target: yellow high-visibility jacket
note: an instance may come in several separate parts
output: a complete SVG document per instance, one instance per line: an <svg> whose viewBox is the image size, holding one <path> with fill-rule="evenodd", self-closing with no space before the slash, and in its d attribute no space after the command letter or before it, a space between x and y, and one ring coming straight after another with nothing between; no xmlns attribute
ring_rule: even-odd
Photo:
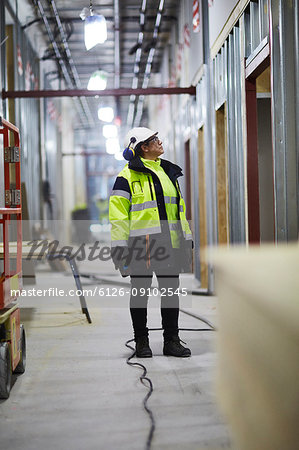
<svg viewBox="0 0 299 450"><path fill-rule="evenodd" d="M109 201L109 218L111 225L111 254L116 267L121 267L121 263L125 264L123 255L127 255L130 249L135 248L135 253L145 257L147 266L155 269L159 264L171 266L173 262L173 249L182 250L185 257L185 252L190 250L192 243L192 236L188 222L185 215L185 203L181 194L177 178L183 175L180 167L166 160L162 159L151 161L136 157L125 166L116 179ZM187 259L183 256L180 271L186 271L183 262ZM131 254L129 265L133 263ZM166 256L163 260L163 248ZM155 254L161 256L161 258L155 258ZM136 258L133 259L136 265ZM118 252L122 248L123 252Z"/></svg>

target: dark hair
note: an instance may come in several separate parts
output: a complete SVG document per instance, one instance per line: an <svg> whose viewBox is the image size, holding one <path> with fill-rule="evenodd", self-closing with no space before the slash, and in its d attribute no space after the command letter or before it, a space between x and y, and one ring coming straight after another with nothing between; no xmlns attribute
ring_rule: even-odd
<svg viewBox="0 0 299 450"><path fill-rule="evenodd" d="M140 142L136 145L135 150L136 156L142 156L142 150L141 146L145 143L144 142Z"/></svg>

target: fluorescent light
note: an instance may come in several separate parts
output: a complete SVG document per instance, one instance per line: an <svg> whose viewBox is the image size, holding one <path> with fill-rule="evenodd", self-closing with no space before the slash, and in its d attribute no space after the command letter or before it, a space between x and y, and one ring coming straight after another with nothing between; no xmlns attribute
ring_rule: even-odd
<svg viewBox="0 0 299 450"><path fill-rule="evenodd" d="M118 130L116 126L117 125L104 125L103 128L103 136L108 139L111 138L117 138L118 136Z"/></svg>
<svg viewBox="0 0 299 450"><path fill-rule="evenodd" d="M156 20L155 27L159 27L160 25L161 19L161 15L160 11L157 15Z"/></svg>
<svg viewBox="0 0 299 450"><path fill-rule="evenodd" d="M141 52L142 52L141 48L138 48L136 52L136 63L138 64L140 62L141 56Z"/></svg>
<svg viewBox="0 0 299 450"><path fill-rule="evenodd" d="M46 142L46 146L47 150L49 150L51 152L55 150L55 144L54 140L47 140Z"/></svg>
<svg viewBox="0 0 299 450"><path fill-rule="evenodd" d="M107 39L107 29L105 17L101 15L93 15L86 17L85 21L84 32L84 37L86 49L89 50L98 44L104 43Z"/></svg>
<svg viewBox="0 0 299 450"><path fill-rule="evenodd" d="M133 89L137 89L138 85L138 78L136 77L133 78L132 87Z"/></svg>
<svg viewBox="0 0 299 450"><path fill-rule="evenodd" d="M154 54L155 52L155 48L151 48L149 53L148 62L152 62L153 60Z"/></svg>
<svg viewBox="0 0 299 450"><path fill-rule="evenodd" d="M164 1L166 0L160 0L159 9L158 7L159 11L162 11L164 5Z"/></svg>
<svg viewBox="0 0 299 450"><path fill-rule="evenodd" d="M116 154L120 152L120 147L118 138L110 138L106 140L106 152L109 154Z"/></svg>
<svg viewBox="0 0 299 450"><path fill-rule="evenodd" d="M148 62L146 65L145 73L146 75L150 74L151 70L151 63Z"/></svg>
<svg viewBox="0 0 299 450"><path fill-rule="evenodd" d="M91 75L91 76L88 83L87 89L90 90L105 90L107 85L107 75L105 72L98 70Z"/></svg>
<svg viewBox="0 0 299 450"><path fill-rule="evenodd" d="M114 118L114 112L112 107L100 107L98 110L98 116L99 120L106 122L112 122L112 121Z"/></svg>

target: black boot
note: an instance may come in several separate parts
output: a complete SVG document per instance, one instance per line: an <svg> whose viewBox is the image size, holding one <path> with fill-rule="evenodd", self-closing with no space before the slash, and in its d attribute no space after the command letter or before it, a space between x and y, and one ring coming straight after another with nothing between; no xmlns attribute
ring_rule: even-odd
<svg viewBox="0 0 299 450"><path fill-rule="evenodd" d="M183 357L187 357L191 356L191 350L181 345L180 340L178 336L173 336L170 338L166 338L164 341L163 354L167 356Z"/></svg>
<svg viewBox="0 0 299 450"><path fill-rule="evenodd" d="M152 357L152 352L149 346L149 341L148 336L143 336L136 338L136 356L142 358L148 358Z"/></svg>

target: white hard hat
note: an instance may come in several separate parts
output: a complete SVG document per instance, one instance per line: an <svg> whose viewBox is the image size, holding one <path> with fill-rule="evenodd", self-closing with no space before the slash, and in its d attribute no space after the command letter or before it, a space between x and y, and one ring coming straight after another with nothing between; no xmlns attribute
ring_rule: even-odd
<svg viewBox="0 0 299 450"><path fill-rule="evenodd" d="M125 148L129 147L134 150L137 145L143 142L144 142L158 134L158 132L154 132L154 131L148 128L144 127L135 127L128 132L125 138Z"/></svg>

